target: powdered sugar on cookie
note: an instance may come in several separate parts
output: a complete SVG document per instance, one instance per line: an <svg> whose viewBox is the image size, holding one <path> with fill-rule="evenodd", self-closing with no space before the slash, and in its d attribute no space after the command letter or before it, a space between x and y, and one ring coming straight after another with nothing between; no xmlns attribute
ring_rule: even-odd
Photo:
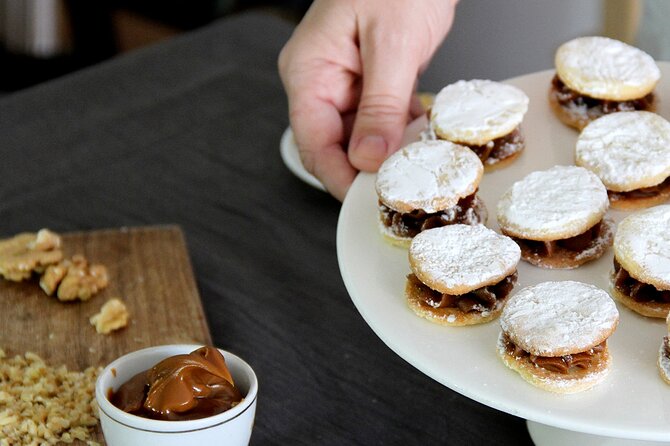
<svg viewBox="0 0 670 446"><path fill-rule="evenodd" d="M520 125L527 110L529 100L527 95L521 90L513 86L488 80L473 80L467 81L461 80L442 89L437 95L431 110L431 127L439 137L450 141L473 145L482 145L494 139L508 134Z"/></svg>
<svg viewBox="0 0 670 446"><path fill-rule="evenodd" d="M616 258L632 277L645 283L653 284L659 289L670 289L670 205L664 205L655 207L629 215L619 225L615 236L614 247Z"/></svg>
<svg viewBox="0 0 670 446"><path fill-rule="evenodd" d="M576 146L576 163L594 172L602 181L609 190L621 192L657 185L670 176L670 122L655 113L640 111L614 113L604 116L587 125L579 136Z"/></svg>
<svg viewBox="0 0 670 446"><path fill-rule="evenodd" d="M597 176L582 167L570 166L555 166L547 170L533 172L521 180L514 183L510 189L506 191L498 202L497 213L499 223L504 232L517 237L533 240L552 240L568 238L580 234L600 221L608 209L609 204L607 190Z"/></svg>
<svg viewBox="0 0 670 446"><path fill-rule="evenodd" d="M520 250L517 244L508 237L498 234L482 225L471 226L458 224L426 230L416 236L410 246L409 253L412 270L419 279L437 291L445 293L462 294L477 288L496 283L514 271L520 258Z"/></svg>
<svg viewBox="0 0 670 446"><path fill-rule="evenodd" d="M573 281L546 282L522 289L508 300L500 319L502 329L517 346L532 354L543 356L557 356L586 350L600 343L610 335L618 323L619 315L615 304L606 292L592 285Z"/></svg>
<svg viewBox="0 0 670 446"><path fill-rule="evenodd" d="M660 78L660 71L652 57L639 49L614 39L596 36L574 39L561 45L556 53L555 60L558 75L567 86L581 93L595 98L621 101L639 98L645 95L653 89Z"/></svg>
<svg viewBox="0 0 670 446"><path fill-rule="evenodd" d="M400 212L409 212L416 209L421 209L428 213L434 213L451 207L457 204L458 200L475 192L483 173L483 165L477 156L468 148L445 141L424 141L413 143L394 153L382 164L377 174L376 189L381 201L386 205Z"/></svg>

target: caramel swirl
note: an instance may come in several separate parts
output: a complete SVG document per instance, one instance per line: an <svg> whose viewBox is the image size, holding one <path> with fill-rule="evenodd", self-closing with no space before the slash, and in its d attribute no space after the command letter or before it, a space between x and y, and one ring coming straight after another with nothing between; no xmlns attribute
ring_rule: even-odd
<svg viewBox="0 0 670 446"><path fill-rule="evenodd" d="M480 223L482 219L480 213L479 200L476 196L476 190L475 193L460 199L456 205L448 209L435 213L427 213L420 209L407 213L398 212L388 207L380 202L379 204L381 215L381 219L384 226L390 228L393 233L400 237L413 237L423 230L459 223L466 224Z"/></svg>
<svg viewBox="0 0 670 446"><path fill-rule="evenodd" d="M555 357L533 355L514 344L509 337L505 334L504 341L508 353L518 359L523 359L525 358L535 365L543 368L552 372L564 375L578 375L585 374L591 367L599 361L599 354L605 350L606 344L606 340L586 351Z"/></svg>
<svg viewBox="0 0 670 446"><path fill-rule="evenodd" d="M630 297L638 302L649 302L670 303L670 290L659 290L652 285L644 283L632 277L620 264L615 257L614 262L614 275L613 280L615 288L623 294Z"/></svg>
<svg viewBox="0 0 670 446"><path fill-rule="evenodd" d="M187 420L207 417L223 412L238 404L243 398L234 384L223 357L216 348L205 346L188 354L176 355L165 359L147 371L137 374L110 396L112 404L124 411L143 417L164 420Z"/></svg>

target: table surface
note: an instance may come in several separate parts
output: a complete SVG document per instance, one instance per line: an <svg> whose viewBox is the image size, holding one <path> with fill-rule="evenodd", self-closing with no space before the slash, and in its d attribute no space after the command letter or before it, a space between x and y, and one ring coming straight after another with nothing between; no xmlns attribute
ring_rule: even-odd
<svg viewBox="0 0 670 446"><path fill-rule="evenodd" d="M295 178L281 162L278 143L288 123L286 99L276 69L276 56L293 29L291 24L263 13L249 13L224 19L205 28L0 99L0 238L46 226L58 232L174 223L183 229L214 344L246 358L259 377L259 400L251 445L372 445L448 444L532 445L523 420L471 401L430 379L399 358L379 340L354 308L339 275L335 246L339 202Z"/></svg>

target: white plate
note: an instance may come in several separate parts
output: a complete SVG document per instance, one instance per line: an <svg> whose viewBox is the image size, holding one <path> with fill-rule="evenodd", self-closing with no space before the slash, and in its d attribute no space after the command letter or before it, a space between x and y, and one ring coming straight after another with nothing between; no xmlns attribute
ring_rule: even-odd
<svg viewBox="0 0 670 446"><path fill-rule="evenodd" d="M327 191L320 181L306 170L302 163L292 129L289 126L284 132L280 141L280 152L283 162L293 174L308 184L322 191ZM415 139L425 123L420 118L410 123L407 128L402 143L403 145L408 143Z"/></svg>
<svg viewBox="0 0 670 446"><path fill-rule="evenodd" d="M305 169L302 163L292 129L289 126L284 132L280 141L280 151L282 159L291 172L306 183L313 187L323 191L327 191L326 190L322 183Z"/></svg>
<svg viewBox="0 0 670 446"><path fill-rule="evenodd" d="M620 324L609 343L613 360L612 371L604 382L588 391L572 395L559 395L541 390L527 383L516 373L504 366L494 350L500 329L498 322L469 327L441 327L417 316L406 306L403 294L406 274L410 273L406 251L386 243L378 231L374 174L359 174L344 201L338 223L337 242L338 259L344 283L359 312L379 337L394 351L422 372L455 391L484 404L520 417L560 428L598 435L644 440L670 441L670 387L659 378L656 366L657 353L663 337L667 332L664 321L641 317L619 304ZM506 168L486 174L480 186L480 194L489 209L489 227L499 230L495 217L495 206L501 194L514 182L533 170L542 170L558 164L572 165L577 132L561 124L551 111L546 98L553 71L546 71L512 79L507 82L522 89L530 96L529 109L522 126L527 142L526 150L516 161ZM518 282L516 289L544 281L570 279L591 283L607 290L613 256L611 248L603 258L574 270L545 270L520 262ZM663 79L657 88L662 106L670 101L670 63L660 63ZM610 211L610 215L618 222L625 213Z"/></svg>

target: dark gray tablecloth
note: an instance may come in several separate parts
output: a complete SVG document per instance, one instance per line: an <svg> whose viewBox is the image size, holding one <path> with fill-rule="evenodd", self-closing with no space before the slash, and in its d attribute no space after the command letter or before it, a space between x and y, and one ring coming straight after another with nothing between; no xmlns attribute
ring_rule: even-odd
<svg viewBox="0 0 670 446"><path fill-rule="evenodd" d="M252 444L329 445L404 445L446 444L531 445L523 421L462 397L423 375L388 349L367 326L350 301L339 274L335 246L339 202L299 181L283 166L277 146L287 124L287 105L276 69L276 55L291 33L291 25L266 15L250 14L226 19L204 29L0 100L0 236L47 227L60 231L167 223L179 223L185 232L203 302L215 343L246 358L259 376L260 392Z"/></svg>

